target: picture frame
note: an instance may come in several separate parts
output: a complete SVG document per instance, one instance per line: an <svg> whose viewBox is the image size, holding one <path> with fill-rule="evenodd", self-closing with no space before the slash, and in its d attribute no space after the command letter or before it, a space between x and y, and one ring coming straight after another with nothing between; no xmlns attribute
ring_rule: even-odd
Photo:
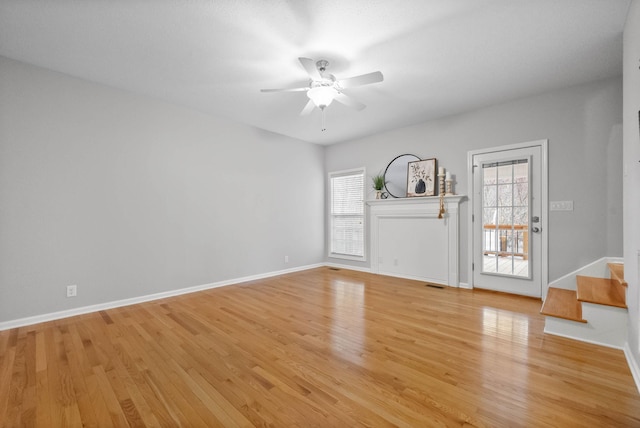
<svg viewBox="0 0 640 428"><path fill-rule="evenodd" d="M407 197L435 196L436 192L436 158L408 162L407 181Z"/></svg>

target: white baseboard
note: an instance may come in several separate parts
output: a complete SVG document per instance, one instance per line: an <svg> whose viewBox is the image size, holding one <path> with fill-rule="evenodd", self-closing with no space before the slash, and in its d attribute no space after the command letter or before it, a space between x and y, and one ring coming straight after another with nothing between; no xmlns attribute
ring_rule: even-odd
<svg viewBox="0 0 640 428"><path fill-rule="evenodd" d="M623 350L623 347L607 343L594 340L578 338L569 334L566 334L553 331L547 331L546 326L543 333L564 338L575 340L582 342L591 344L605 347L614 349Z"/></svg>
<svg viewBox="0 0 640 428"><path fill-rule="evenodd" d="M56 320L89 313L146 302L200 291L215 288L257 280L290 273L307 270L319 267L326 266L322 264L308 265L294 268L276 271L206 284L147 295L76 308L2 322L0 322L0 331L20 327Z"/></svg>
<svg viewBox="0 0 640 428"><path fill-rule="evenodd" d="M629 367L638 390L640 393L640 368L636 360L633 355L628 342L626 342L623 348L624 353Z"/></svg>
<svg viewBox="0 0 640 428"><path fill-rule="evenodd" d="M343 269L369 273L373 273L370 268L366 268L349 265L345 265L333 263L326 263L325 266L333 268ZM399 278L408 279L418 281L430 282L439 284L441 281L433 280L429 280L424 278L412 276L408 276L396 274L380 273L378 275L385 275L394 277ZM458 288L473 289L466 283L459 283ZM456 285L451 285L441 284L450 287L456 288Z"/></svg>

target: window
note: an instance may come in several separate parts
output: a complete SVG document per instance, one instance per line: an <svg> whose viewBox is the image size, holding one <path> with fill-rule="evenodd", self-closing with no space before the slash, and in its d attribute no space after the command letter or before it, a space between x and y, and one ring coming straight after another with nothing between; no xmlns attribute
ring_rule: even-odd
<svg viewBox="0 0 640 428"><path fill-rule="evenodd" d="M483 235L483 248L484 260L482 272L487 273L530 277L529 254L529 215L530 181L529 160L525 158L498 162L482 163L482 173Z"/></svg>
<svg viewBox="0 0 640 428"><path fill-rule="evenodd" d="M330 189L330 256L347 259L364 260L364 185L365 169L361 169L329 173Z"/></svg>

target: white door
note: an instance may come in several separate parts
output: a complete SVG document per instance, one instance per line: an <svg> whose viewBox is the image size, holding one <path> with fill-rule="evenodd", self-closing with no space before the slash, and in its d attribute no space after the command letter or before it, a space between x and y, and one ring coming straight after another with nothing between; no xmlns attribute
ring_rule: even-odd
<svg viewBox="0 0 640 428"><path fill-rule="evenodd" d="M472 240L471 273L473 287L537 297L542 297L542 285L546 278L546 223L547 204L546 177L546 140L529 143L471 152L469 154L472 214L471 219Z"/></svg>

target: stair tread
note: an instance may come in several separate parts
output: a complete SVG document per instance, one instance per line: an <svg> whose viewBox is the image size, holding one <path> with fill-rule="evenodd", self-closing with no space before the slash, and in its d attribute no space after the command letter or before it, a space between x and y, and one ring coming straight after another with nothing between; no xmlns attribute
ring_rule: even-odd
<svg viewBox="0 0 640 428"><path fill-rule="evenodd" d="M627 283L624 278L624 264L620 263L608 263L607 265L609 269L611 274L611 278L616 280L622 285L627 287Z"/></svg>
<svg viewBox="0 0 640 428"><path fill-rule="evenodd" d="M579 301L623 308L627 308L625 300L625 289L619 282L613 279L584 276L576 275L577 285L577 296Z"/></svg>
<svg viewBox="0 0 640 428"><path fill-rule="evenodd" d="M548 290L546 298L541 309L540 313L547 316L551 316L579 322L586 323L587 321L582 318L582 308L581 303L577 300L577 291L550 287Z"/></svg>

